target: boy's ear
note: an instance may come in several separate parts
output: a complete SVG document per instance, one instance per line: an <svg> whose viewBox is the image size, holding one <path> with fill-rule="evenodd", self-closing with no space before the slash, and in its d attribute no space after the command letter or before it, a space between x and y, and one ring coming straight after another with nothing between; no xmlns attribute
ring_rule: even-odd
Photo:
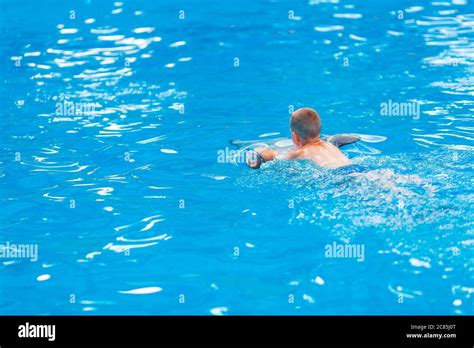
<svg viewBox="0 0 474 348"><path fill-rule="evenodd" d="M291 133L292 135L292 139L295 144L298 145L300 144L300 140L301 140L299 136L296 132L292 131Z"/></svg>

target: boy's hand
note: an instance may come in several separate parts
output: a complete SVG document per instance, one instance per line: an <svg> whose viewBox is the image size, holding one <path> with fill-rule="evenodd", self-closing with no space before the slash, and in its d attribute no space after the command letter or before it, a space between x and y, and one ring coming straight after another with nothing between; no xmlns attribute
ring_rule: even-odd
<svg viewBox="0 0 474 348"><path fill-rule="evenodd" d="M261 158L260 154L256 151L251 151L246 153L246 162L249 167L253 169L259 169L263 162L262 156Z"/></svg>
<svg viewBox="0 0 474 348"><path fill-rule="evenodd" d="M266 149L260 148L261 149L257 149L254 151L248 152L246 156L246 161L249 167L255 169L259 169L262 164L263 163L269 161L274 160L278 154L276 151L270 149Z"/></svg>

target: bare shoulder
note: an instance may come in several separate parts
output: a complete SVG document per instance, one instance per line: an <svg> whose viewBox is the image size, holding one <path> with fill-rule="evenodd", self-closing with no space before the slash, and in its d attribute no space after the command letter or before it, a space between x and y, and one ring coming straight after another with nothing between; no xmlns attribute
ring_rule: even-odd
<svg viewBox="0 0 474 348"><path fill-rule="evenodd" d="M329 142L324 142L324 147L329 150L333 153L342 154L342 152L338 147L333 144Z"/></svg>
<svg viewBox="0 0 474 348"><path fill-rule="evenodd" d="M286 159L290 160L302 158L304 153L305 152L301 149L296 149L294 150L293 150L286 155Z"/></svg>
<svg viewBox="0 0 474 348"><path fill-rule="evenodd" d="M326 141L323 141L323 143L326 148L337 149L339 150L339 148L330 142Z"/></svg>

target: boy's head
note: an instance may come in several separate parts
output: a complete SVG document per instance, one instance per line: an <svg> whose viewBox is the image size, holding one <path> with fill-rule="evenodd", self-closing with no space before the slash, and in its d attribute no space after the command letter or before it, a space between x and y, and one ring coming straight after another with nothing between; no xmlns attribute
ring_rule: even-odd
<svg viewBox="0 0 474 348"><path fill-rule="evenodd" d="M321 126L321 121L319 116L316 111L310 108L301 108L292 113L290 120L290 125L292 133L292 137L294 142L296 146L300 147L313 140L318 140L320 136Z"/></svg>

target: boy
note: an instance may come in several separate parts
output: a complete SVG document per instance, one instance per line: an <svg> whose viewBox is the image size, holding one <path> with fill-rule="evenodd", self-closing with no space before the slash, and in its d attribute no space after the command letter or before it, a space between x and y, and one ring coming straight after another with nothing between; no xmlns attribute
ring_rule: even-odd
<svg viewBox="0 0 474 348"><path fill-rule="evenodd" d="M324 141L320 139L321 121L319 116L316 111L310 108L302 108L297 110L291 115L290 122L293 143L295 144L296 148L282 158L286 160L305 159L310 160L322 167L333 169L339 168L351 164L350 160L335 146L329 142ZM248 163L251 168L259 168L262 163L276 159L278 155L277 151L270 149L263 149L261 148L256 150L257 158L252 158L252 156L248 159Z"/></svg>

